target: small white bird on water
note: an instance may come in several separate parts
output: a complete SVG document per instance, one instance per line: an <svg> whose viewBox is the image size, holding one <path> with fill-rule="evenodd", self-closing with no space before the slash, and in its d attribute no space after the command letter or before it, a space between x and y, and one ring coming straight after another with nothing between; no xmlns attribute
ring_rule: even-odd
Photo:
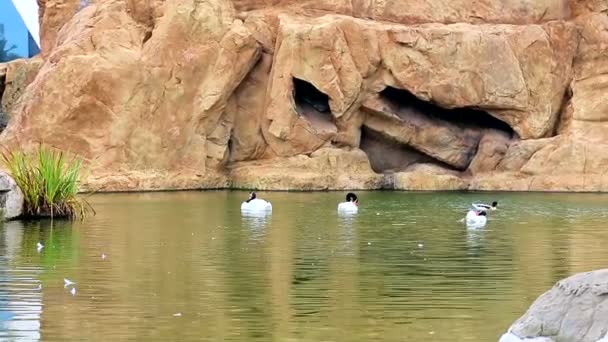
<svg viewBox="0 0 608 342"><path fill-rule="evenodd" d="M66 278L64 278L64 288L72 285L75 285L76 283Z"/></svg>
<svg viewBox="0 0 608 342"><path fill-rule="evenodd" d="M77 288L73 287L70 292L72 295L73 296L77 295L76 294L76 289Z"/></svg>
<svg viewBox="0 0 608 342"><path fill-rule="evenodd" d="M44 245L43 245L39 242L37 242L37 251L40 252L44 247Z"/></svg>
<svg viewBox="0 0 608 342"><path fill-rule="evenodd" d="M101 255L101 259L104 260L105 260L107 256L105 255L107 254L103 253Z"/></svg>

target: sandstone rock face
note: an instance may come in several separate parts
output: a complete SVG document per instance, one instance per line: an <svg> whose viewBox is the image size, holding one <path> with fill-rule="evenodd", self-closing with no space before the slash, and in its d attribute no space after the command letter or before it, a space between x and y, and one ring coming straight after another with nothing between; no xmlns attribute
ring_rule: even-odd
<svg viewBox="0 0 608 342"><path fill-rule="evenodd" d="M578 274L560 281L550 290L539 297L525 314L513 324L507 333L501 337L500 342L539 341L551 342L556 341L589 342L604 341L608 336L606 328L608 324L608 276L608 269Z"/></svg>
<svg viewBox="0 0 608 342"><path fill-rule="evenodd" d="M395 173L393 177L393 188L399 190L422 190L426 191L433 190L464 190L468 188L468 184L456 174L439 166L430 164L417 164L403 172Z"/></svg>
<svg viewBox="0 0 608 342"><path fill-rule="evenodd" d="M339 149L324 148L314 152L309 156L300 155L278 161L272 160L242 164L235 164L230 171L231 187L238 188L269 190L324 190L371 189L380 189L383 184L383 177L373 172L365 153L359 150L346 151Z"/></svg>
<svg viewBox="0 0 608 342"><path fill-rule="evenodd" d="M11 122L0 136L0 144L27 149L41 142L84 156L93 168L85 184L90 189L125 190L243 187L271 189L374 189L445 190L450 189L608 191L604 170L608 164L608 106L605 100L608 35L608 5L599 0L481 1L411 0L363 1L337 0L201 0L39 0L42 43L41 57L0 66L0 97Z"/></svg>
<svg viewBox="0 0 608 342"><path fill-rule="evenodd" d="M98 174L133 173L144 170L161 175L174 172L177 178L185 168L190 175L213 173L213 169L207 171L207 164L216 164L225 159L232 119L230 115L222 115L229 97L256 62L260 54L259 46L240 21L234 18L234 10L229 2L197 3L183 0L165 4L166 13L156 24L151 38L146 36L146 29L131 16L124 1L105 1L82 9L60 32L58 39L62 42L51 54L21 100L23 104L16 109L10 127L3 133L7 144L18 145L18 141L41 141L54 146L60 146L92 160L92 165Z"/></svg>
<svg viewBox="0 0 608 342"><path fill-rule="evenodd" d="M57 43L57 36L62 27L71 20L80 7L80 0L38 0L39 10L40 32L41 54L45 57L49 55Z"/></svg>
<svg viewBox="0 0 608 342"><path fill-rule="evenodd" d="M0 104L0 110L8 113L12 112L18 101L28 85L33 81L38 73L43 61L41 58L36 57L28 60L22 59L15 60L4 64L4 67L0 66L0 79L4 78L3 85L0 89L3 89Z"/></svg>
<svg viewBox="0 0 608 342"><path fill-rule="evenodd" d="M436 0L432 1L418 0L411 1L397 0L378 1L370 0L361 1L343 0L306 0L302 1L288 0L233 0L237 9L246 11L266 8L270 6L280 6L285 7L292 11L319 11L343 14L356 17L382 21L390 21L407 24L413 24L433 22L448 23L466 22L471 23L502 23L525 24L551 20L569 19L571 11L568 1L562 0L542 0L538 1L498 0L481 1L451 0Z"/></svg>

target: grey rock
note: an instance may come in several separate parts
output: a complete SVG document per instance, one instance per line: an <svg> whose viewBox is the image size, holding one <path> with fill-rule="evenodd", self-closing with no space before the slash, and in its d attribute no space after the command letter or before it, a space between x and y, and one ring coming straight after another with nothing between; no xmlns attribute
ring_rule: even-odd
<svg viewBox="0 0 608 342"><path fill-rule="evenodd" d="M520 341L549 342L591 342L608 341L608 268L591 272L581 273L559 281L553 288L542 295L536 300L525 314L512 325L507 333L502 336L499 342L516 342Z"/></svg>
<svg viewBox="0 0 608 342"><path fill-rule="evenodd" d="M24 195L11 176L3 172L0 172L0 207L2 210L3 215L5 219L10 219L18 217L22 214L24 202Z"/></svg>

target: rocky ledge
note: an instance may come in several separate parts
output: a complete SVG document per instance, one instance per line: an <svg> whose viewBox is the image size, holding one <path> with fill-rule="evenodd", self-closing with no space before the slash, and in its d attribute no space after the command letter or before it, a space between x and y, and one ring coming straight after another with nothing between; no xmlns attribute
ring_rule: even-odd
<svg viewBox="0 0 608 342"><path fill-rule="evenodd" d="M608 342L608 269L604 269L575 275L560 281L549 291L540 296L523 316L513 324L507 333L502 336L499 342L521 342L525 341L548 342L568 341L573 342Z"/></svg>
<svg viewBox="0 0 608 342"><path fill-rule="evenodd" d="M41 142L86 157L92 169L87 187L104 190L136 190L233 187L273 189L352 189L602 191L608 190L608 177L603 173L608 163L608 103L605 96L608 64L608 5L595 0L485 1L483 6L471 6L465 1L432 0L364 2L326 0L258 2L254 0L102 0L83 2L76 0L39 0L43 52L37 58L0 65L0 97L9 123L0 136L0 145L27 149Z"/></svg>

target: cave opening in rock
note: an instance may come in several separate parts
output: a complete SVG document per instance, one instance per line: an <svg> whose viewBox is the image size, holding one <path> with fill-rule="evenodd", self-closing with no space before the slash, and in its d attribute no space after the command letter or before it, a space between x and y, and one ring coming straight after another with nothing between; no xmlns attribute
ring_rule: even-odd
<svg viewBox="0 0 608 342"><path fill-rule="evenodd" d="M336 127L329 103L329 97L320 91L313 85L306 81L295 78L293 78L294 91L293 96L295 101L296 109L299 115L307 119L318 133L325 132L333 132L338 131Z"/></svg>
<svg viewBox="0 0 608 342"><path fill-rule="evenodd" d="M366 153L373 171L377 173L390 173L403 171L414 164L425 163L438 165L447 169L454 170L454 168L426 154L408 146L396 142L382 135L383 134L367 127L363 125L361 132L360 149Z"/></svg>
<svg viewBox="0 0 608 342"><path fill-rule="evenodd" d="M384 90L380 92L380 98L396 108L410 108L424 115L441 120L449 122L464 128L495 129L507 133L511 138L514 134L514 131L508 124L484 111L471 108L459 108L449 109L441 107L433 103L419 99L415 95L408 91L388 86ZM397 115L408 112L404 110L397 110Z"/></svg>
<svg viewBox="0 0 608 342"><path fill-rule="evenodd" d="M330 113L329 98L327 95L318 90L315 86L310 83L306 81L295 78L293 78L294 90L294 96L297 106L309 106L313 108L320 113L326 114Z"/></svg>
<svg viewBox="0 0 608 342"><path fill-rule="evenodd" d="M401 171L413 164L419 162L429 162L433 159L407 146L405 146L386 138L380 133L363 126L361 132L360 149L364 151L367 155L371 166L374 172L380 173Z"/></svg>

